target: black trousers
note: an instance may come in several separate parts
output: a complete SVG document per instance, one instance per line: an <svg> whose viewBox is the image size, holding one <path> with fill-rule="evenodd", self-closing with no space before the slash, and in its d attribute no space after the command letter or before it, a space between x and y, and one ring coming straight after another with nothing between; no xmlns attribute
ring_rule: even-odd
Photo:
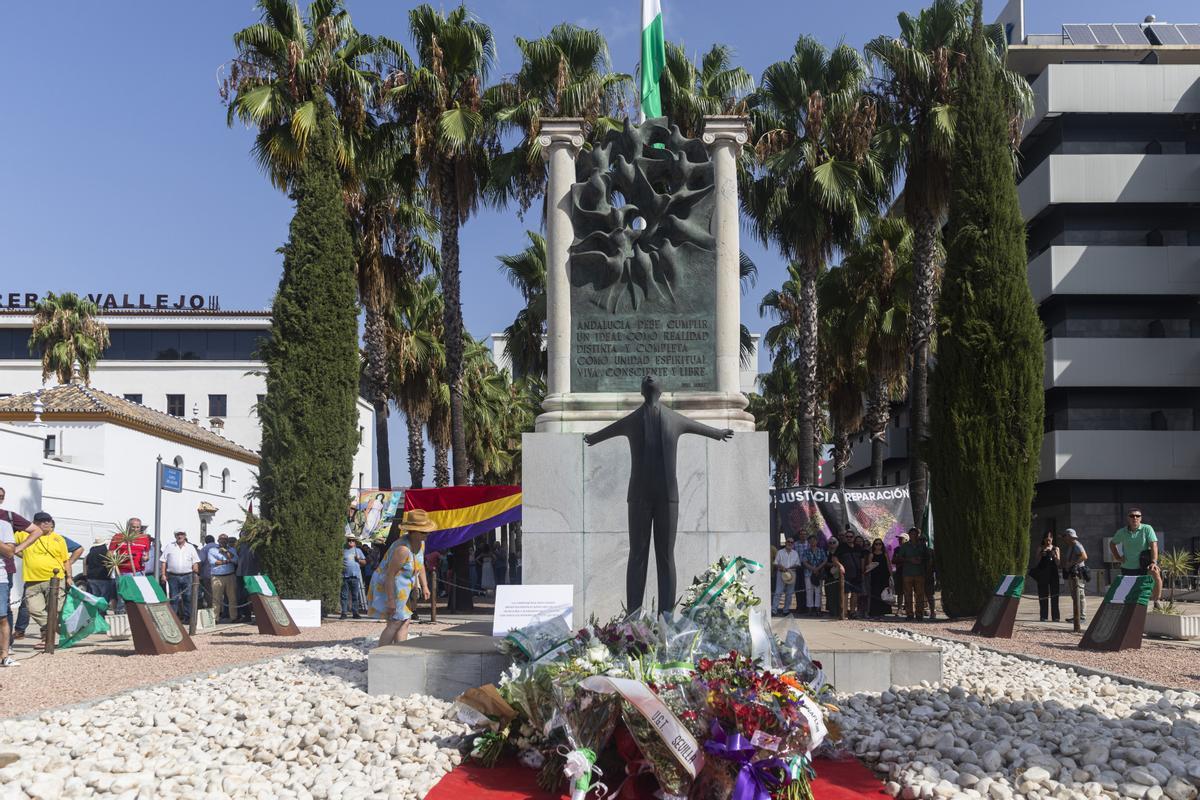
<svg viewBox="0 0 1200 800"><path fill-rule="evenodd" d="M676 574L674 556L674 548L678 517L678 502L660 500L656 501L631 501L628 506L629 540L630 548L627 572L627 613L643 606L648 569L650 546L653 540L657 572L658 612L670 611L675 605Z"/></svg>

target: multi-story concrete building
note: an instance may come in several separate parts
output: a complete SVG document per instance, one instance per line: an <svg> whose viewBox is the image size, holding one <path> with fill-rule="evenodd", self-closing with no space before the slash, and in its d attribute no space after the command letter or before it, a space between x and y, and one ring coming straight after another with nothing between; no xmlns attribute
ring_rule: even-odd
<svg viewBox="0 0 1200 800"><path fill-rule="evenodd" d="M1069 25L1050 35L1025 34L1021 0L1012 0L1001 15L1010 39L1008 66L1027 77L1033 90L1036 111L1023 128L1018 192L1027 224L1028 278L1045 327L1045 430L1032 526L1034 531L1078 529L1097 564L1104 539L1124 523L1126 507L1137 503L1170 547L1200 548L1200 26L1160 23ZM889 479L906 479L907 429L891 430ZM849 480L861 485L868 474L870 442L865 440L857 448Z"/></svg>
<svg viewBox="0 0 1200 800"><path fill-rule="evenodd" d="M270 334L271 314L265 311L241 311L206 308L104 308L99 317L109 327L110 345L92 372L91 385L98 389L151 410L189 421L253 452L260 448L261 432L255 406L265 392L265 365L257 353L259 342ZM28 342L33 320L32 310L25 307L24 294L0 295L0 397L34 391L43 387L40 358L30 353ZM361 397L356 401L360 442L355 457L353 486L373 487L375 480L374 412L371 404ZM62 455L63 440L47 441L46 458L91 457L81 453ZM12 299L11 307L5 308L4 298Z"/></svg>

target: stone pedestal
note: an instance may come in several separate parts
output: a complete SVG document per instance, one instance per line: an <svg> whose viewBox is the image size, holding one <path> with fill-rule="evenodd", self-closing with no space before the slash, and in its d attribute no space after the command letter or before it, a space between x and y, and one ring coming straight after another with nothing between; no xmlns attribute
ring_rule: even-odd
<svg viewBox="0 0 1200 800"><path fill-rule="evenodd" d="M593 613L603 621L620 612L625 602L628 550L627 493L630 459L628 444L622 437L589 448L580 433L524 433L523 440L523 583L530 584L574 583L574 619L585 620ZM721 555L744 556L764 565L751 580L764 603L769 602L769 506L766 489L769 479L767 433L739 432L730 441L720 442L693 435L682 437L678 445L679 522L676 543L677 591L681 596L694 578ZM648 572L645 608L658 608L653 551Z"/></svg>
<svg viewBox="0 0 1200 800"><path fill-rule="evenodd" d="M167 602L148 604L126 601L126 609L130 630L133 637L135 652L140 655L157 655L191 651L197 648Z"/></svg>
<svg viewBox="0 0 1200 800"><path fill-rule="evenodd" d="M250 595L250 599L256 624L260 634L279 636L294 636L299 635L300 631L281 601L277 596L269 596L255 593Z"/></svg>

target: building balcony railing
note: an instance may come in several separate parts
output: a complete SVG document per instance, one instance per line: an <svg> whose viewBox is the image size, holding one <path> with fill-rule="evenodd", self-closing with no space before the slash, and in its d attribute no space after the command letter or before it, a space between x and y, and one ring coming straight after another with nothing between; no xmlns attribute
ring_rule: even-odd
<svg viewBox="0 0 1200 800"><path fill-rule="evenodd" d="M1092 430L1051 431L1044 436L1040 456L1040 483L1055 480L1200 480L1200 431Z"/></svg>
<svg viewBox="0 0 1200 800"><path fill-rule="evenodd" d="M1027 221L1036 217L1052 204L1073 203L1200 203L1200 154L1053 154L1037 166L1017 187L1023 215Z"/></svg>
<svg viewBox="0 0 1200 800"><path fill-rule="evenodd" d="M1200 338L1052 338L1045 342L1044 385L1046 389L1065 387L1128 387L1141 388L1180 387L1189 388L1200 387Z"/></svg>
<svg viewBox="0 0 1200 800"><path fill-rule="evenodd" d="M1048 117L1066 113L1182 114L1187 113L1200 113L1200 65L1184 64L1091 64L1052 64L1033 81L1034 113L1024 125L1023 136L1031 133Z"/></svg>
<svg viewBox="0 0 1200 800"><path fill-rule="evenodd" d="M1161 295L1200 294L1200 247L1174 246L1154 247L1089 245L1062 245L1048 248L1029 262L1027 274L1035 302L1041 303L1053 295Z"/></svg>

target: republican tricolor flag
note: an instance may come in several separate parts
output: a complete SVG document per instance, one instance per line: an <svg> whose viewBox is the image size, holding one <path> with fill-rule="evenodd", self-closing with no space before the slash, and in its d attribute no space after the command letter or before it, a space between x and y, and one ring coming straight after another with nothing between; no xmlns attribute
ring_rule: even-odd
<svg viewBox="0 0 1200 800"><path fill-rule="evenodd" d="M455 486L442 488L406 490L404 497L404 511L419 509L425 510L437 528L428 534L425 544L425 552L446 551L475 537L504 525L521 521L521 486Z"/></svg>
<svg viewBox="0 0 1200 800"><path fill-rule="evenodd" d="M665 65L665 45L662 13L660 0L642 0L641 63L640 104L640 122L648 119L662 116L660 81Z"/></svg>

